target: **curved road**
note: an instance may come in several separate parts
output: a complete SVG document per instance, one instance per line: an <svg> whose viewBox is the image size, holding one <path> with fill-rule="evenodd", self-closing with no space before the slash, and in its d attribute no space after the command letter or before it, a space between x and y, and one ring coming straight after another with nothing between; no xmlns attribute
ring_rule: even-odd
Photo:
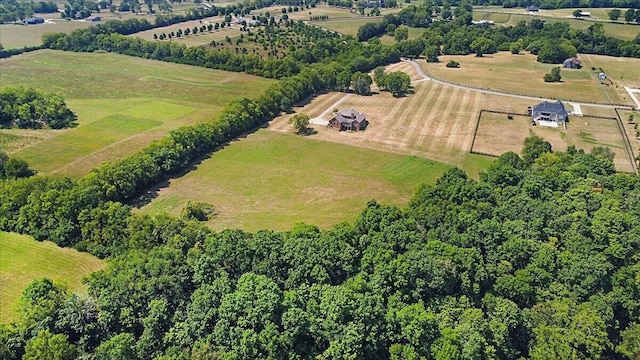
<svg viewBox="0 0 640 360"><path fill-rule="evenodd" d="M603 108L608 108L612 109L616 108L632 110L632 106L618 105L612 105L595 103L585 102L579 102L568 100L556 99L556 100L539 97L522 95L512 94L500 91L484 89L470 86L461 85L434 78L425 73L422 68L418 63L411 59L401 58L401 61L412 63L418 74L424 78L417 81L429 81L454 87L476 91L486 94L498 95L521 99L538 101L542 100L553 101L560 100L569 103L576 104L580 106L584 105Z"/></svg>

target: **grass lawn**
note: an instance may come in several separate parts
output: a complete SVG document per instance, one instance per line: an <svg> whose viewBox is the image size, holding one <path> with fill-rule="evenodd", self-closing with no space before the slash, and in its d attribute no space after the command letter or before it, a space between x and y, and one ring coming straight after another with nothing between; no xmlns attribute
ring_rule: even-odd
<svg viewBox="0 0 640 360"><path fill-rule="evenodd" d="M266 130L260 130L238 141L233 142L198 165L196 170L171 181L169 186L160 190L158 196L140 211L144 213L154 214L165 212L178 216L186 201L203 201L214 205L218 212L217 217L209 221L209 225L218 230L226 228L239 228L251 231L260 229L289 230L296 222L303 222L327 228L341 221L353 221L362 210L368 200L375 199L382 203L405 206L412 195L416 186L422 183L432 183L451 166L414 156L407 156L316 140L289 134L281 134Z"/></svg>
<svg viewBox="0 0 640 360"><path fill-rule="evenodd" d="M70 292L81 294L86 293L86 287L81 281L84 276L101 269L105 266L105 262L98 259L91 255L68 248L61 248L50 242L37 242L32 237L12 233L0 232L0 323L5 323L17 320L15 310L22 292L32 281L46 277L66 286Z"/></svg>
<svg viewBox="0 0 640 360"><path fill-rule="evenodd" d="M78 116L78 127L58 131L46 130L0 130L0 148L28 162L32 167L40 172L76 177L84 175L92 168L102 163L124 157L144 147L176 127L211 120L231 100L241 96L254 97L259 95L274 81L253 76L156 61L106 53L78 53L44 50L0 60L1 70L0 83L4 85L25 85L60 94L66 99L68 105Z"/></svg>
<svg viewBox="0 0 640 360"><path fill-rule="evenodd" d="M470 86L503 91L511 93L586 102L625 104L632 104L624 92L624 88L615 86L615 76L626 76L631 79L635 74L640 77L640 67L633 67L640 64L639 59L603 57L593 57L605 69L614 67L606 65L611 61L622 64L627 71L626 75L618 74L614 69L614 86L601 84L597 77L597 72L592 71L589 63L596 63L595 60L589 60L582 69L562 69L561 74L563 81L559 83L545 83L542 77L554 67L562 65L552 64L543 64L536 61L536 56L529 54L514 55L509 52L500 52L479 57L474 55L458 56L440 56L440 63L427 63L421 60L421 65L426 72L436 78ZM444 65L451 60L457 60L460 64L460 68L448 68ZM526 86L523 86L523 79L526 79ZM579 58L585 57L580 53ZM585 59L592 59L590 55Z"/></svg>

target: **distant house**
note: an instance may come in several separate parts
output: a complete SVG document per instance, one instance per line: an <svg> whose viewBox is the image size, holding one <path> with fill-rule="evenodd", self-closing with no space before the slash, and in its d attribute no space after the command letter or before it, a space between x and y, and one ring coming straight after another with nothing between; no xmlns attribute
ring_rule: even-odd
<svg viewBox="0 0 640 360"><path fill-rule="evenodd" d="M563 67L566 68L577 69L581 68L581 61L575 57L571 57L573 58L569 58L563 61Z"/></svg>
<svg viewBox="0 0 640 360"><path fill-rule="evenodd" d="M557 127L560 125L564 126L568 119L568 115L563 103L559 101L553 102L545 101L532 107L532 121L539 125L553 127Z"/></svg>
<svg viewBox="0 0 640 360"><path fill-rule="evenodd" d="M360 113L352 109L343 110L335 114L329 121L328 126L338 129L341 131L355 131L364 130L368 124L368 122L364 113Z"/></svg>
<svg viewBox="0 0 640 360"><path fill-rule="evenodd" d="M540 8L537 6L530 6L526 8L526 11L531 12L539 12Z"/></svg>
<svg viewBox="0 0 640 360"><path fill-rule="evenodd" d="M84 19L85 21L94 22L100 22L101 20L100 16L90 16Z"/></svg>
<svg viewBox="0 0 640 360"><path fill-rule="evenodd" d="M39 17L31 17L26 19L22 22L26 25L44 24L44 19Z"/></svg>
<svg viewBox="0 0 640 360"><path fill-rule="evenodd" d="M472 21L472 24L477 26L484 27L489 27L495 25L494 21L492 20L486 20L482 19L484 20Z"/></svg>

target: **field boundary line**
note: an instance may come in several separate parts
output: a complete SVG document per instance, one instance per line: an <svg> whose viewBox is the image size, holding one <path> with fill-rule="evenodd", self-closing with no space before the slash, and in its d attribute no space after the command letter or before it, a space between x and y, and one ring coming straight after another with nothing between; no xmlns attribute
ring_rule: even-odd
<svg viewBox="0 0 640 360"><path fill-rule="evenodd" d="M626 132L624 129L624 125L620 116L618 109L614 109L618 118L616 118L617 122L618 128L623 138L629 159L631 163L634 174L638 174L638 171L634 156L633 155L633 148Z"/></svg>

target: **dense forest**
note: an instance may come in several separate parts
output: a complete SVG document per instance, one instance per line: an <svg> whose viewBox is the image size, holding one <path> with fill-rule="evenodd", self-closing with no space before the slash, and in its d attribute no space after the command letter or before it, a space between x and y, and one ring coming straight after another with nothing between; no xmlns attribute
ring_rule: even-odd
<svg viewBox="0 0 640 360"><path fill-rule="evenodd" d="M171 42L154 42L123 36L141 23L111 22L66 34L49 34L43 39L46 47L74 51L107 51L167 61L250 73L280 79L257 99L235 99L212 121L171 131L169 135L130 157L100 167L78 181L40 176L0 181L0 228L110 258L108 268L89 277L87 298L68 294L64 287L47 280L36 281L23 292L17 323L0 325L0 359L281 359L508 359L635 358L640 352L640 177L615 173L610 150L597 147L590 155L574 148L554 152L541 138L528 138L521 155L504 153L475 182L457 168L448 172L433 185L420 186L407 208L399 209L371 201L354 223L343 223L325 231L301 223L288 232L226 230L216 234L199 223L162 216L152 217L133 214L128 204L154 184L187 168L193 161L285 111L304 98L346 86L345 80L398 60L400 56L418 56L442 39L483 35L500 37L498 29L481 29L465 25L471 14L459 12L451 23L431 26L426 37L386 46L372 38L367 44L321 31L279 60L203 47L187 47ZM533 23L509 28L531 43L564 29L563 25ZM303 23L288 23L296 31L308 31Z"/></svg>
<svg viewBox="0 0 640 360"><path fill-rule="evenodd" d="M77 116L67 107L63 98L58 95L45 93L32 88L24 87L15 87L7 86L0 89L0 128L11 128L13 127L35 129L40 128L46 128L59 129L74 126Z"/></svg>
<svg viewBox="0 0 640 360"><path fill-rule="evenodd" d="M405 210L370 202L354 223L342 223L325 232L303 223L286 232L227 230L216 234L196 223L164 217L152 218L136 216L103 229L103 241L120 238L129 250L111 258L108 268L89 277L89 297L69 296L63 287L45 280L35 282L25 290L20 305L20 322L0 327L0 357L7 359L74 359L451 359L632 359L640 354L640 177L615 173L609 149L597 148L590 154L571 148L564 152L551 152L551 146L538 138L528 138L521 156L511 152L501 156L475 181L456 168L446 173L433 185L421 185ZM112 212L123 211L118 204L105 204ZM92 220L107 222L113 218L106 216Z"/></svg>

